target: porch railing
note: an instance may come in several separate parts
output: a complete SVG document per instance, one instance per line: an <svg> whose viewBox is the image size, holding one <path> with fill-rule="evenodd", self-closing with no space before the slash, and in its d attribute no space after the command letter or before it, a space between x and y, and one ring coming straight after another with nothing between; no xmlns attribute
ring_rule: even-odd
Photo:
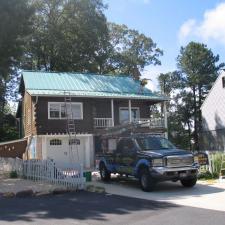
<svg viewBox="0 0 225 225"><path fill-rule="evenodd" d="M142 127L157 128L165 128L165 123L164 118L138 118L140 119L135 119L135 123L136 122L144 123L142 125Z"/></svg>
<svg viewBox="0 0 225 225"><path fill-rule="evenodd" d="M137 122L144 123L140 126L144 127L155 128L165 128L164 118L137 118L139 119L134 119L133 122ZM113 123L112 118L94 118L94 127L97 128L106 128L113 127ZM124 121L124 123L128 123L128 121Z"/></svg>
<svg viewBox="0 0 225 225"><path fill-rule="evenodd" d="M94 127L97 128L105 128L112 127L113 125L113 123L112 118L94 118Z"/></svg>

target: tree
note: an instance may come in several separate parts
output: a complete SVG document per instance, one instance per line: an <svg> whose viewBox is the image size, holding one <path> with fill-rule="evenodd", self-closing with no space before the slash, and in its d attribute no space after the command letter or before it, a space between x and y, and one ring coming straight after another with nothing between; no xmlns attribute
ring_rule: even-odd
<svg viewBox="0 0 225 225"><path fill-rule="evenodd" d="M107 53L109 45L108 30L105 16L103 12L105 7L101 0L34 0L33 4L36 10L35 12L33 29L28 42L27 51L24 60L24 68L51 71L60 71L69 72L74 71L87 72L102 72L102 68L108 56Z"/></svg>
<svg viewBox="0 0 225 225"><path fill-rule="evenodd" d="M152 64L155 65L160 65L161 63L158 58L162 55L162 50L160 50L150 37L146 37L144 34L140 34L137 30L130 29L125 25L119 25L112 23L108 24L110 35L110 42L113 48L112 54L110 58L110 62L108 66L108 70L116 73L120 73L129 74L133 75L135 79L139 79L141 74L140 72L143 71L144 67Z"/></svg>
<svg viewBox="0 0 225 225"><path fill-rule="evenodd" d="M161 94L165 95L171 98L171 99L172 100L167 102L167 111L169 112L168 127L168 135L170 140L178 146L185 149L189 148L191 149L190 142L191 144L191 136L189 136L189 126L191 130L191 125L189 122L189 111L186 110L186 105L185 98L187 97L187 93L183 91L177 93L178 90L182 90L184 86L183 82L183 78L179 72L177 71L172 71L174 72L162 73L158 76L158 79L159 85L161 92ZM163 104L161 107L161 113L163 110ZM188 129L186 129L187 124L188 125Z"/></svg>
<svg viewBox="0 0 225 225"><path fill-rule="evenodd" d="M195 149L198 150L199 148L199 133L201 130L201 113L200 108L205 97L212 85L218 75L218 72L225 64L218 64L219 59L219 55L214 55L212 51L208 49L206 45L199 43L191 42L185 47L181 47L180 53L177 59L178 64L178 68L183 76L185 87L191 90L191 99L188 100L193 104L194 136Z"/></svg>
<svg viewBox="0 0 225 225"><path fill-rule="evenodd" d="M1 0L0 3L0 64L0 133L2 133L3 126L4 110L7 101L6 100L7 90L8 84L11 79L15 79L15 69L19 66L21 57L23 52L25 41L24 37L29 33L29 27L31 22L30 18L33 12L32 8L28 4L27 0L20 1L16 0ZM15 92L15 90L12 91Z"/></svg>

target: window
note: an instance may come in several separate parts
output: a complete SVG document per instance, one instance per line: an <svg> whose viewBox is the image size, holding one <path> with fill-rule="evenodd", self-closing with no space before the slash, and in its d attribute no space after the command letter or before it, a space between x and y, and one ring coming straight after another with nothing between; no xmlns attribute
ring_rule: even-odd
<svg viewBox="0 0 225 225"><path fill-rule="evenodd" d="M82 103L67 103L67 105L64 104L66 103L60 102L49 102L48 105L48 118L51 119L65 119L67 118L66 113L67 111L68 116L73 119L83 119L83 107Z"/></svg>
<svg viewBox="0 0 225 225"><path fill-rule="evenodd" d="M62 141L59 139L53 139L51 140L50 141L50 145L54 145L54 146L58 145L62 145Z"/></svg>
<svg viewBox="0 0 225 225"><path fill-rule="evenodd" d="M123 150L122 150L124 154L128 154L133 150L134 146L133 141L131 139L128 139L124 140Z"/></svg>
<svg viewBox="0 0 225 225"><path fill-rule="evenodd" d="M225 88L225 77L222 77L222 87Z"/></svg>
<svg viewBox="0 0 225 225"><path fill-rule="evenodd" d="M137 141L140 147L143 151L154 150L171 149L175 149L176 147L170 142L166 139L161 137L152 136L148 136L150 137L137 138Z"/></svg>
<svg viewBox="0 0 225 225"><path fill-rule="evenodd" d="M132 151L133 153L134 145L134 144L132 140L130 139L124 139L120 140L120 142L118 143L117 150L119 152L126 155L131 153Z"/></svg>
<svg viewBox="0 0 225 225"><path fill-rule="evenodd" d="M69 145L80 145L80 140L78 139L70 139L69 141Z"/></svg>
<svg viewBox="0 0 225 225"><path fill-rule="evenodd" d="M119 117L120 123L124 123L129 122L129 111L128 107L121 107L119 113ZM139 108L136 107L132 107L131 110L131 115L132 121L133 121L140 118L140 112Z"/></svg>
<svg viewBox="0 0 225 225"><path fill-rule="evenodd" d="M60 118L61 117L60 112L60 104L56 103L50 103L49 106L49 118L53 119L54 118Z"/></svg>

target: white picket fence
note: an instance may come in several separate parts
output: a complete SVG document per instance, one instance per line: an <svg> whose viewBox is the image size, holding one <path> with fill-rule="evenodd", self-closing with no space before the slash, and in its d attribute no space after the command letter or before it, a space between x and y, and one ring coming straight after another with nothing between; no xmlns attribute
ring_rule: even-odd
<svg viewBox="0 0 225 225"><path fill-rule="evenodd" d="M54 184L55 185L66 187L67 189L74 190L79 190L84 189L85 182L85 178L83 174L83 166L76 164L69 168L57 168L53 160L49 159L45 160L39 160L35 159L29 160L24 160L17 158L0 158L0 172L7 173L12 171L16 171L19 176L28 179L35 181L40 181Z"/></svg>

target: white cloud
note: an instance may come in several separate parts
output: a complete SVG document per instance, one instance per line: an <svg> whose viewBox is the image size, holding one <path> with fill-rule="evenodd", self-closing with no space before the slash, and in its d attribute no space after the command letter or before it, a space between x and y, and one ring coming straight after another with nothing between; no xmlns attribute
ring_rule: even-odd
<svg viewBox="0 0 225 225"><path fill-rule="evenodd" d="M160 73L164 73L175 70L173 68L169 68L161 66L147 66L142 74L141 78L147 78L148 80L148 85L147 83L146 87L153 91L159 91L158 77Z"/></svg>
<svg viewBox="0 0 225 225"><path fill-rule="evenodd" d="M178 33L179 37L178 37L181 42L183 42L183 40L184 40L192 33L195 28L196 22L194 19L190 19L188 20L180 27L179 34Z"/></svg>
<svg viewBox="0 0 225 225"><path fill-rule="evenodd" d="M213 40L223 44L225 47L225 3L221 3L214 8L215 9L208 10L204 13L203 20L199 22L196 22L196 20L192 19L185 22L181 27L178 34L178 37L181 42L185 41L185 39L192 37L198 38L205 41Z"/></svg>

